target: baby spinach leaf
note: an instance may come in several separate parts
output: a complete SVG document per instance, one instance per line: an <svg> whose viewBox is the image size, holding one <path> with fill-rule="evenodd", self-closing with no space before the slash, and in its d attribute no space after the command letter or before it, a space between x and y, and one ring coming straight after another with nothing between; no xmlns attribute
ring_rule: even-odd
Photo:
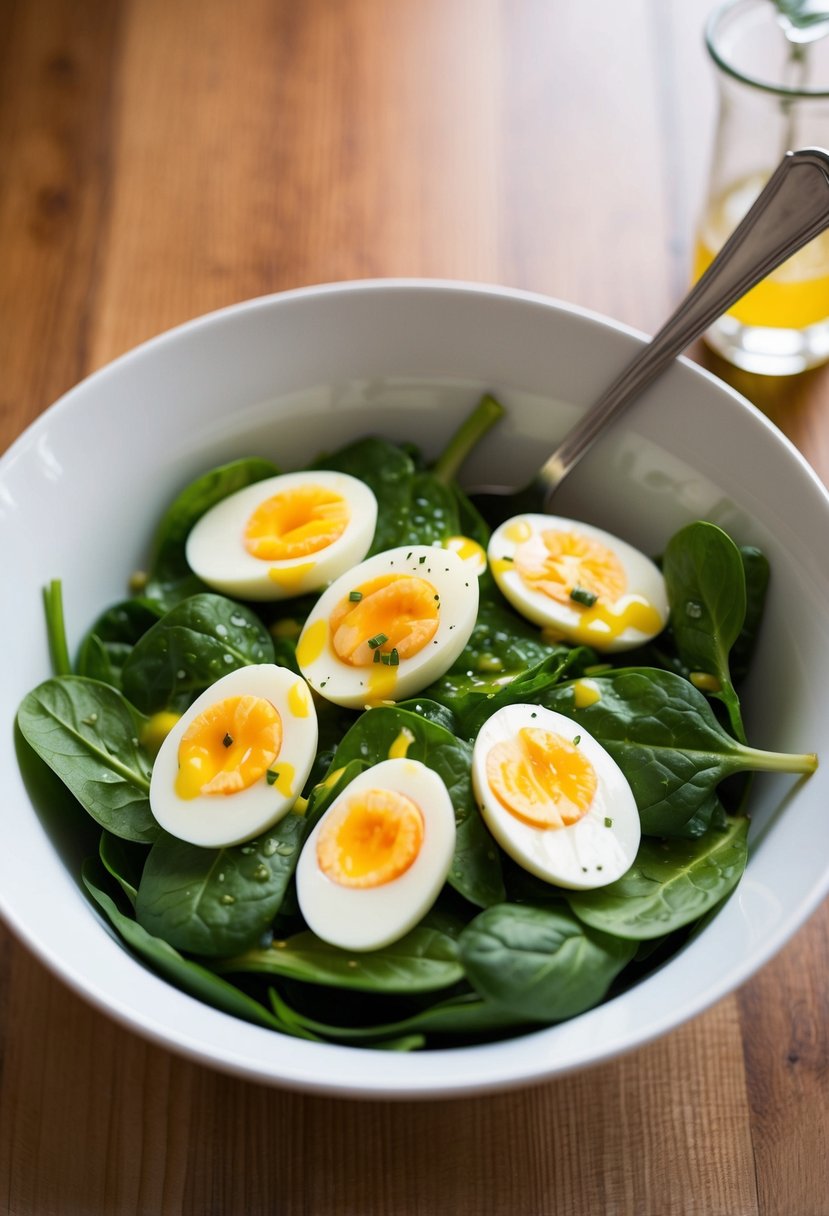
<svg viewBox="0 0 829 1216"><path fill-rule="evenodd" d="M117 688L121 688L121 673L124 663L137 642L158 620L161 615L160 605L150 600L134 598L113 605L99 617L85 636L79 649L76 661L76 673L108 683Z"/></svg>
<svg viewBox="0 0 829 1216"><path fill-rule="evenodd" d="M134 908L136 900L138 887L148 851L146 846L133 842L126 841L103 830L99 844L99 857L109 874L116 880Z"/></svg>
<svg viewBox="0 0 829 1216"><path fill-rule="evenodd" d="M296 646L305 621L319 598L319 592L270 603L260 602L256 604L255 611L267 628L271 638L276 664L302 675L296 658Z"/></svg>
<svg viewBox="0 0 829 1216"><path fill-rule="evenodd" d="M688 668L692 682L707 678L714 684L708 691L723 702L726 707L734 734L743 743L745 738L738 698L732 683L729 668L729 653L742 632L746 614L746 583L743 562L738 548L726 533L714 524L698 521L688 525L673 536L666 547L662 565L671 611L672 633L680 660Z"/></svg>
<svg viewBox="0 0 829 1216"><path fill-rule="evenodd" d="M222 676L240 667L273 661L273 647L270 635L256 614L236 601L211 593L202 593L184 600L169 611L137 642L123 667L122 681L125 694L143 713L150 714L166 709L181 712L203 691Z"/></svg>
<svg viewBox="0 0 829 1216"><path fill-rule="evenodd" d="M726 791L731 782L743 782L751 779L741 775L735 777L727 778L724 784L711 793L709 797L703 801L694 814L684 825L677 825L671 834L671 839L682 838L693 840L702 836L711 829L724 830L728 822L728 815L723 804L723 800L720 795Z"/></svg>
<svg viewBox="0 0 829 1216"><path fill-rule="evenodd" d="M136 913L139 922L147 931L164 938L178 949L204 956L221 956L243 950L257 942L279 910L308 832L330 801L364 767L358 761L327 783L316 788L304 814L291 811L257 838L245 844L220 848L201 848L163 833L150 852L137 890Z"/></svg>
<svg viewBox="0 0 829 1216"><path fill-rule="evenodd" d="M99 866L91 859L83 868L83 881L89 893L106 915L116 930L136 954L164 978L185 992L229 1014L268 1028L291 1033L271 1011L231 984L199 964L184 958L167 942L146 932L137 922L124 915L102 887Z"/></svg>
<svg viewBox="0 0 829 1216"><path fill-rule="evenodd" d="M375 437L368 437L351 443L339 451L319 457L311 467L318 469L333 469L361 479L374 493L378 503L378 517L373 541L368 556L405 543L408 533L415 465L410 455L391 442Z"/></svg>
<svg viewBox="0 0 829 1216"><path fill-rule="evenodd" d="M467 992L436 1003L408 1017L394 1022L360 1026L339 1026L315 1020L291 1008L275 989L270 989L270 999L275 1013L280 1019L309 1031L318 1037L344 1043L361 1043L367 1046L380 1046L386 1037L396 1038L414 1034L431 1035L480 1036L531 1024L532 1019L522 1019L492 1003L484 1000L477 993Z"/></svg>
<svg viewBox="0 0 829 1216"><path fill-rule="evenodd" d="M567 910L559 907L503 904L482 911L466 928L459 939L460 955L467 977L480 996L519 1017L547 1023L565 1019L587 1010L603 999L613 979L635 955L635 944L598 932L583 925Z"/></svg>
<svg viewBox="0 0 829 1216"><path fill-rule="evenodd" d="M468 643L459 657L446 674L423 691L423 695L445 705L455 713L468 737L472 737L480 724L489 714L485 703L516 678L550 659L545 671L552 683L580 661L580 656L593 652L544 642L538 629L513 612L500 598L480 600L477 620Z"/></svg>
<svg viewBox="0 0 829 1216"><path fill-rule="evenodd" d="M482 687L454 701L464 736L473 740L486 719L504 704L539 704L544 693L579 671L593 656L593 652L582 648L570 648L559 646L552 649L550 654L540 662L499 685L494 681L485 693Z"/></svg>
<svg viewBox="0 0 829 1216"><path fill-rule="evenodd" d="M332 763L337 749L342 739L355 720L355 712L326 701L320 697L315 698L318 727L318 742L316 756L303 792L307 796L318 783L322 783L328 774L332 773Z"/></svg>
<svg viewBox="0 0 829 1216"><path fill-rule="evenodd" d="M475 541L486 551L490 540L491 532L489 527L483 517L466 494L456 483L452 482L451 486L456 501L461 534Z"/></svg>
<svg viewBox="0 0 829 1216"><path fill-rule="evenodd" d="M240 459L210 470L193 481L177 496L162 517L155 536L149 574L145 586L145 595L169 608L181 599L204 590L203 583L190 571L185 554L186 539L191 529L206 511L228 496L249 485L277 474L280 470L269 461L254 457Z"/></svg>
<svg viewBox="0 0 829 1216"><path fill-rule="evenodd" d="M307 929L285 940L275 940L270 947L252 949L233 958L213 961L212 966L221 973L253 972L280 976L326 986L374 992L395 993L425 992L450 987L463 978L463 970L458 960L455 939L444 931L421 924L397 941L382 949L363 952L349 952L328 944Z"/></svg>
<svg viewBox="0 0 829 1216"><path fill-rule="evenodd" d="M592 734L616 760L631 786L639 810L643 833L671 837L702 809L712 810L711 798L718 784L733 773L747 771L813 772L817 762L814 754L792 754L763 751L738 742L721 727L705 697L682 677L656 668L618 669L590 678L596 701L584 708L576 707L577 680L542 689L531 701L570 717ZM521 689L508 687L490 702L492 712L520 698Z"/></svg>
<svg viewBox="0 0 829 1216"><path fill-rule="evenodd" d="M128 840L152 843L160 831L151 813L148 796L152 761L138 741L144 719L117 690L105 684L74 675L45 681L25 697L18 711L18 723L25 740L59 777L98 824L115 835Z"/></svg>
<svg viewBox="0 0 829 1216"><path fill-rule="evenodd" d="M490 528L494 529L507 520L517 515L537 513L543 509L543 495L538 482L534 481L513 494L488 493L484 492L473 494L471 502Z"/></svg>
<svg viewBox="0 0 829 1216"><path fill-rule="evenodd" d="M204 956L222 955L244 949L256 941L276 914L294 868L304 825L303 817L291 812L258 839L245 845L213 849L201 848L163 833L150 852L137 893L136 917L145 930L165 939L178 949Z"/></svg>
<svg viewBox="0 0 829 1216"><path fill-rule="evenodd" d="M274 662L279 666L284 667L300 676L301 672L296 657L296 641L283 637L271 635L274 655Z"/></svg>
<svg viewBox="0 0 829 1216"><path fill-rule="evenodd" d="M441 544L450 536L459 534L459 521L456 500L452 489L425 470L418 470L409 454L397 446L376 438L360 440L343 451L325 458L316 467L334 468L358 477L370 486L378 501L378 519L373 542L368 555L405 544Z"/></svg>
<svg viewBox="0 0 829 1216"><path fill-rule="evenodd" d="M555 903L566 907L565 893L563 889L529 872L511 858L505 855L503 859L504 881L507 894L506 902L513 903L544 905Z"/></svg>
<svg viewBox="0 0 829 1216"><path fill-rule="evenodd" d="M405 701L401 701L396 704L398 709L415 713L427 720L443 728L453 734L458 734L458 726L455 716L450 709L443 705L424 697L418 697Z"/></svg>
<svg viewBox="0 0 829 1216"><path fill-rule="evenodd" d="M425 1047L425 1036L418 1034L410 1034L394 1039L385 1039L372 1045L378 1050L404 1052L409 1052L421 1049Z"/></svg>
<svg viewBox="0 0 829 1216"><path fill-rule="evenodd" d="M730 819L725 831L712 830L697 840L656 840L643 838L634 863L625 875L610 885L591 891L567 893L570 908L582 922L594 928L626 939L643 940L661 937L695 921L722 901L738 883L746 865L748 822L746 818Z"/></svg>
<svg viewBox="0 0 829 1216"><path fill-rule="evenodd" d="M447 538L459 534L460 526L456 500L450 486L445 485L429 472L420 472L412 478L407 526L398 544L442 545Z"/></svg>
<svg viewBox="0 0 829 1216"><path fill-rule="evenodd" d="M748 672L757 642L765 608L766 597L770 576L769 561L759 549L749 546L740 546L740 553L743 564L746 586L746 613L742 629L731 650L730 665L733 681L737 683L744 679Z"/></svg>
<svg viewBox="0 0 829 1216"><path fill-rule="evenodd" d="M77 871L85 858L96 850L102 831L57 773L25 739L16 720L13 730L15 752L20 774L31 804L63 863L73 873Z"/></svg>
<svg viewBox="0 0 829 1216"><path fill-rule="evenodd" d="M447 787L455 811L456 823L456 846L448 881L452 887L472 903L484 907L503 899L504 893L498 850L480 816L471 788L471 745L437 724L398 707L378 707L362 714L344 737L334 756L333 765L335 769L357 757L371 766L387 759L392 744L401 737L409 739L406 755L429 766L442 778Z"/></svg>
<svg viewBox="0 0 829 1216"><path fill-rule="evenodd" d="M570 648L544 641L538 628L515 612L499 597L481 602L477 619L468 643L451 670L455 673L465 672L470 668L479 676L513 674L523 672L553 655L562 657Z"/></svg>

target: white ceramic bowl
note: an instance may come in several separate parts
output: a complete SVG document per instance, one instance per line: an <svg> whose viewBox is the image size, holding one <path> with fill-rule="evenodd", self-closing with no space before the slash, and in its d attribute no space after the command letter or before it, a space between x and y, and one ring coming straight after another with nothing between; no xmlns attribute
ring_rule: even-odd
<svg viewBox="0 0 829 1216"><path fill-rule="evenodd" d="M289 1040L216 1011L181 993L138 963L120 946L78 887L76 843L49 812L49 799L23 785L11 727L21 697L50 673L45 634L40 622L40 589L52 578L62 578L70 641L74 643L102 607L123 595L128 574L143 562L154 521L175 491L200 471L235 456L257 452L287 468L363 432L413 439L433 453L484 388L494 391L509 409L509 419L477 452L464 473L469 480L525 479L643 339L624 327L545 298L494 288L435 282L381 281L307 289L253 301L198 320L146 344L80 384L43 415L0 460L0 541L5 591L0 608L0 635L4 637L0 755L4 840L0 856L0 909L8 923L44 963L83 996L134 1031L202 1062L266 1083L340 1095L403 1097L465 1094L527 1084L617 1055L670 1030L740 984L775 953L815 908L829 887L829 763L807 781L763 776L755 782L750 866L736 894L692 943L638 986L568 1023L493 1045L405 1055ZM713 377L681 360L596 447L560 491L559 513L606 525L647 552L658 552L673 529L704 516L767 551L774 568L769 611L747 701L750 739L758 746L829 754L829 572L823 556L829 528L829 497L799 455L757 411Z"/></svg>

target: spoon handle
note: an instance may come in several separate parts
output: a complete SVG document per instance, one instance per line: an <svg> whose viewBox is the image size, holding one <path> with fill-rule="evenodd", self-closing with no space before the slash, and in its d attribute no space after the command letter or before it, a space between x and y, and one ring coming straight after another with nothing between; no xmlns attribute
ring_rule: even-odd
<svg viewBox="0 0 829 1216"><path fill-rule="evenodd" d="M702 276L662 328L640 351L566 436L538 473L537 482L544 493L544 510L550 510L550 500L556 488L604 430L671 361L758 282L829 225L829 152L816 147L787 153L753 205Z"/></svg>

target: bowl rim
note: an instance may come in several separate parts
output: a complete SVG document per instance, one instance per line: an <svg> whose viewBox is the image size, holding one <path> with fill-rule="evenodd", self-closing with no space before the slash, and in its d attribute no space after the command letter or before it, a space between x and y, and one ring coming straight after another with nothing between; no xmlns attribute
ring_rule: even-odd
<svg viewBox="0 0 829 1216"><path fill-rule="evenodd" d="M581 1069L596 1066L640 1048L691 1020L740 986L765 965L810 918L829 892L829 867L820 883L815 884L804 902L783 919L752 956L716 983L700 984L678 1018L674 1010L641 1027L627 1028L620 1043L610 1037L600 1046L546 1066L529 1052L523 1069L510 1060L509 1043L540 1040L552 1030L560 1033L567 1023L539 1029L505 1042L420 1052L411 1057L410 1075L402 1082L395 1072L378 1081L376 1066L371 1069L371 1081L340 1078L337 1067L310 1077L304 1061L309 1045L316 1054L320 1045L290 1040L296 1051L296 1067L269 1069L266 1057L258 1068L231 1050L207 1052L178 1028L148 1022L146 1017L115 1001L92 979L82 976L49 951L0 890L0 915L21 943L57 978L99 1011L140 1036L193 1061L240 1078L305 1093L346 1098L399 1100L468 1097L540 1084ZM581 319L641 343L650 340L644 332L598 312L541 293L488 283L442 278L390 277L338 281L305 286L255 297L204 313L144 340L84 377L40 413L0 455L0 473L24 453L58 412L66 411L91 382L102 382L133 362L178 341L182 336L255 311L286 305L297 299L382 292L447 292L535 304ZM819 493L829 512L829 492L801 452L772 422L735 389L682 354L674 361L730 398L771 433ZM481 1076L456 1078L446 1069L441 1079L418 1075L417 1061L430 1056L449 1064L456 1053L482 1060ZM329 1059L345 1052L350 1060L368 1056L375 1061L378 1053L361 1047L324 1044ZM113 941L155 981L169 988L170 984L130 954L94 907L90 908ZM576 1019L581 1022L613 1008L615 997ZM238 1024L238 1019L206 1005L212 1015ZM275 1032L243 1023L249 1029L269 1036ZM496 1056L496 1066L482 1067L486 1056ZM183 999L203 1004L181 992Z"/></svg>

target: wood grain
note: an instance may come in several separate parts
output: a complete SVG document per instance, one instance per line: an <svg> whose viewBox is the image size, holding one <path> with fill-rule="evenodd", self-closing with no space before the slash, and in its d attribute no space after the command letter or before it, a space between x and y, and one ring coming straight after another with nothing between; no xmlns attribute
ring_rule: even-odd
<svg viewBox="0 0 829 1216"><path fill-rule="evenodd" d="M91 1010L21 952L15 959L8 1023L30 1042L29 1049L9 1053L3 1075L0 1177L9 1179L10 1211L43 1214L74 1212L301 1213L510 1213L752 1213L758 1211L736 1001L728 1000L667 1039L616 1062L538 1088L477 1099L399 1105L381 1102L349 1103L286 1093L227 1078L154 1049Z"/></svg>
<svg viewBox="0 0 829 1216"><path fill-rule="evenodd" d="M3 234L3 272L0 278L0 365L4 370L0 387L0 415L6 442L89 370L89 345L100 265L101 238L106 229L109 191L112 177L110 115L114 82L113 63L118 31L117 7L88 0L73 8L60 0L4 5L5 35L0 43L3 58L0 76L0 143L4 165L0 180L0 230Z"/></svg>
<svg viewBox="0 0 829 1216"><path fill-rule="evenodd" d="M684 290L716 104L700 35L709 0L594 0L590 6L530 0L100 0L0 0L0 368L0 450L77 379L144 339L197 314L254 295L310 283L377 275L422 275L500 282L549 293L652 332ZM624 1059L529 1090L450 1102L353 1104L266 1089L202 1068L135 1037L84 1003L0 929L0 1210L22 1216L85 1213L257 1213L550 1214L821 1216L829 1209L829 912L825 906L757 978L689 1024ZM782 383L741 377L699 347L694 355L766 409L829 480L829 372L822 370Z"/></svg>

